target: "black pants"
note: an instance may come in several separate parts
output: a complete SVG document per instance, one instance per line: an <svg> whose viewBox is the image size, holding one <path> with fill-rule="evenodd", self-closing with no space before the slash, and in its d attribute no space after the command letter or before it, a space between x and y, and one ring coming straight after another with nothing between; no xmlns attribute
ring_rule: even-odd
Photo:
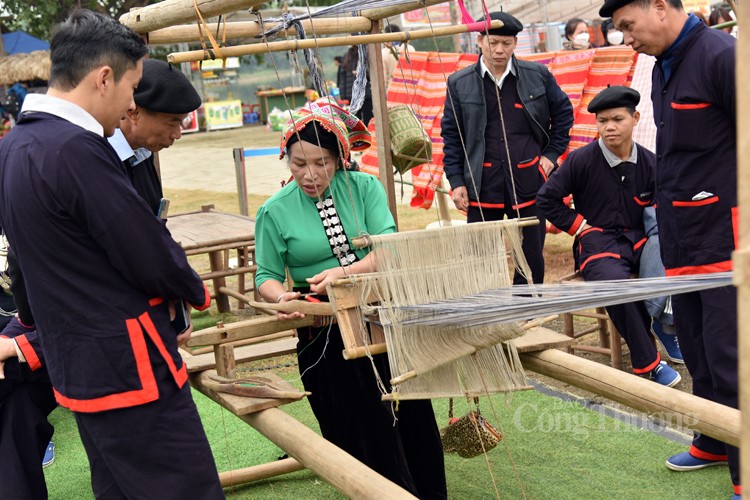
<svg viewBox="0 0 750 500"><path fill-rule="evenodd" d="M387 478L423 499L441 499L447 497L442 446L436 421L430 401L403 401L399 403L399 410L395 415L398 419L395 425L391 405L382 401L370 361L366 358L347 361L342 356L343 342L336 324L329 327L300 329L298 349L299 366L305 389L313 393L308 399L320 426L323 437ZM382 380L387 384L390 377L386 355L375 355L374 359Z"/></svg>
<svg viewBox="0 0 750 500"><path fill-rule="evenodd" d="M153 346L149 342L149 354L152 360L157 360L154 369L159 389L159 399L151 403L133 407L94 413L74 413L80 434L89 459L93 492L97 498L219 499L224 497L213 456L187 383L180 390Z"/></svg>
<svg viewBox="0 0 750 500"><path fill-rule="evenodd" d="M57 405L49 382L38 381L34 382L16 382L6 379L0 381L0 458L0 499L47 499L47 490L42 466L42 462L46 448L53 434L53 426L47 421L47 417ZM17 360L8 360L7 365Z"/></svg>
<svg viewBox="0 0 750 500"><path fill-rule="evenodd" d="M734 408L738 408L737 335L737 304L736 289L732 286L678 295L673 296L673 309L677 334L684 360L693 380L693 394L700 397ZM699 458L710 459L728 459L732 481L736 485L740 484L739 449L707 436L696 434L690 452Z"/></svg>
<svg viewBox="0 0 750 500"><path fill-rule="evenodd" d="M616 328L627 344L629 349L634 373L639 374L647 373L655 368L661 360L660 356L652 340L650 332L650 325L651 319L642 300L618 305L608 306L606 309ZM606 257L598 258L587 262L581 273L586 281L629 279L637 266L631 242L625 238L620 238L617 242L618 252L621 258Z"/></svg>
<svg viewBox="0 0 750 500"><path fill-rule="evenodd" d="M467 223L502 220L506 215L510 219L521 217L537 217L540 221L540 225L522 227L522 249L531 270L533 282L541 285L544 281L545 267L543 253L546 230L546 221L534 203L533 205L519 209L518 211L508 208L501 209L485 208L480 209L471 205L468 210L467 217ZM513 285L528 284L527 280L516 269L513 281Z"/></svg>

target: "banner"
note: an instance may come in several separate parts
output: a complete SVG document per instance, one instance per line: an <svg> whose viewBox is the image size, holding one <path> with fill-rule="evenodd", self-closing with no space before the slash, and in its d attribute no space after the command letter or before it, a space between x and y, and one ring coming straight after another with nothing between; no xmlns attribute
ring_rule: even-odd
<svg viewBox="0 0 750 500"><path fill-rule="evenodd" d="M204 104L204 108L207 130L214 130L243 127L243 118L241 100L232 100L230 101L223 101L209 102Z"/></svg>
<svg viewBox="0 0 750 500"><path fill-rule="evenodd" d="M185 117L180 124L181 133L187 133L198 132L199 128L198 115L197 110L194 110Z"/></svg>
<svg viewBox="0 0 750 500"><path fill-rule="evenodd" d="M428 28L430 25L435 27L442 26L448 26L452 25L451 20L450 3L444 3L427 7L426 11L422 8L407 12L401 14L401 20L403 28Z"/></svg>

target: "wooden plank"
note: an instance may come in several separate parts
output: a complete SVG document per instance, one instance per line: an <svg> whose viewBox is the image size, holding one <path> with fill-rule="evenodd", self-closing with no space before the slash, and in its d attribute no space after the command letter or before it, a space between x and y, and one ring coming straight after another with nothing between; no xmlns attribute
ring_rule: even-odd
<svg viewBox="0 0 750 500"><path fill-rule="evenodd" d="M269 408L273 408L296 401L289 399L253 398L233 395L215 391L211 386L210 374L216 375L216 370L206 370L196 374L191 375L190 381L193 386L201 392L205 394L235 415L239 416L264 410ZM295 387L274 373L264 372L263 377L269 379L274 383L285 390L294 391L298 391Z"/></svg>
<svg viewBox="0 0 750 500"><path fill-rule="evenodd" d="M313 317L307 317L302 319L281 321L274 316L260 316L252 319L226 324L222 324L193 333L187 345L192 347L212 345L237 341L250 338L258 337L282 331L300 328L312 325Z"/></svg>
<svg viewBox="0 0 750 500"><path fill-rule="evenodd" d="M270 358L283 355L296 354L297 337L293 337L265 343L239 347L234 349L235 362L238 363ZM189 373L193 373L209 369L215 368L216 364L214 353L207 353L194 356L187 356L183 358Z"/></svg>
<svg viewBox="0 0 750 500"><path fill-rule="evenodd" d="M554 331L544 327L537 327L527 331L523 336L512 340L515 344L518 353L539 351L547 349L554 349L568 346L573 343L573 339Z"/></svg>

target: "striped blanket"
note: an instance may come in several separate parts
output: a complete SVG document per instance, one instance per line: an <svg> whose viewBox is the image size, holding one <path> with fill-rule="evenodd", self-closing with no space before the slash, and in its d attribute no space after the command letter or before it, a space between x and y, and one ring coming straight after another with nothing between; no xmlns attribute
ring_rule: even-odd
<svg viewBox="0 0 750 500"><path fill-rule="evenodd" d="M429 208L433 202L435 189L441 185L443 173L443 148L440 123L446 96L446 82L449 75L477 61L477 54L465 54L426 52L410 52L408 62L402 55L387 94L388 105L406 104L412 107L433 142L432 162L411 170L414 187L411 207ZM585 109L593 97L608 85L629 85L632 78L637 54L628 47L608 47L581 51L551 52L525 55L520 58L547 65L561 87L568 95L574 107L575 123L571 131L571 140L569 151L582 146L596 139L595 119ZM376 148L372 147L362 157L361 170L378 176L378 164Z"/></svg>

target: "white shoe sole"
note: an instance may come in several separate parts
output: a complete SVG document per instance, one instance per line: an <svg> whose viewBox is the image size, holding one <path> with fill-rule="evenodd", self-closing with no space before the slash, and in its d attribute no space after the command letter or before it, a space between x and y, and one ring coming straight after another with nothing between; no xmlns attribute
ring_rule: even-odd
<svg viewBox="0 0 750 500"><path fill-rule="evenodd" d="M684 359L680 358L674 358L669 355L668 350L657 334L652 330L651 329L651 333L655 336L654 337L658 342L664 352L665 357L674 363L683 364L684 364Z"/></svg>
<svg viewBox="0 0 750 500"><path fill-rule="evenodd" d="M710 463L693 466L682 466L670 463L668 460L665 463L666 467L671 470L681 472L692 471L720 465L726 465L729 463L725 461L710 462Z"/></svg>

